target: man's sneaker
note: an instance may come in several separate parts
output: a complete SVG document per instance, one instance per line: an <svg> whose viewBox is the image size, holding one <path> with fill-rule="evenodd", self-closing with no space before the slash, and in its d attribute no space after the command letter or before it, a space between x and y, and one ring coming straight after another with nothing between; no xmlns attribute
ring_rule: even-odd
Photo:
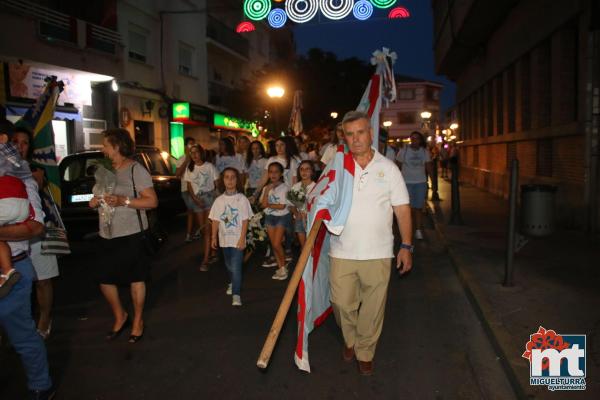
<svg viewBox="0 0 600 400"><path fill-rule="evenodd" d="M191 235L187 234L186 233L185 242L187 243L192 242L192 238Z"/></svg>
<svg viewBox="0 0 600 400"><path fill-rule="evenodd" d="M282 268L278 268L276 272L272 277L272 279L277 280L284 280L288 278L288 271L286 267Z"/></svg>
<svg viewBox="0 0 600 400"><path fill-rule="evenodd" d="M228 295L232 295L232 283L229 283L227 288L226 293Z"/></svg>
<svg viewBox="0 0 600 400"><path fill-rule="evenodd" d="M273 258L269 259L267 259L261 266L265 268L269 268L277 266L277 263L275 259Z"/></svg>
<svg viewBox="0 0 600 400"><path fill-rule="evenodd" d="M232 306L242 306L242 304L241 297L238 295L233 295L232 298Z"/></svg>
<svg viewBox="0 0 600 400"><path fill-rule="evenodd" d="M419 229L418 228L415 232L415 239L419 240L423 240L423 234L421 230Z"/></svg>

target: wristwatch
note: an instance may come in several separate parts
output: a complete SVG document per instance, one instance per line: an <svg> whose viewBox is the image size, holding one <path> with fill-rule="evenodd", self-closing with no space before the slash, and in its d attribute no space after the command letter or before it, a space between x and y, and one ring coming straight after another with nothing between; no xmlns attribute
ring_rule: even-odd
<svg viewBox="0 0 600 400"><path fill-rule="evenodd" d="M129 207L131 201L129 197L126 197L124 201L124 207Z"/></svg>
<svg viewBox="0 0 600 400"><path fill-rule="evenodd" d="M402 243L400 246L401 249L405 249L409 251L412 254L414 251L414 245L406 244Z"/></svg>

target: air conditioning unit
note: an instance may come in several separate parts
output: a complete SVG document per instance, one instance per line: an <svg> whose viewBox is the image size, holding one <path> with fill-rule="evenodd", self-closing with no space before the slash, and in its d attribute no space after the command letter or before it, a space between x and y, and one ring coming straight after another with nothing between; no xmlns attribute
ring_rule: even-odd
<svg viewBox="0 0 600 400"><path fill-rule="evenodd" d="M84 146L85 150L92 150L101 149L103 145L103 136L102 132L106 131L107 124L106 120L102 120L92 119L83 118Z"/></svg>

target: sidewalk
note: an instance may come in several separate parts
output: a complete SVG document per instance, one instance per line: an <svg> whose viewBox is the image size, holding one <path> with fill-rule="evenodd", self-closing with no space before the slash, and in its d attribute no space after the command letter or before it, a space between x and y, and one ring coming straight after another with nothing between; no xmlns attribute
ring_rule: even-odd
<svg viewBox="0 0 600 400"><path fill-rule="evenodd" d="M515 256L514 287L508 288L502 286L504 274L508 201L466 184L460 186L463 226L448 225L451 207L450 184L440 178L439 185L440 202L429 202L436 228L446 242L449 256L490 338L514 388L520 398L600 398L600 246L596 237L594 242L579 232L569 231L557 232L549 238L533 239ZM586 390L582 392L562 392L553 394L544 386L530 386L529 361L521 357L531 334L535 333L539 326L555 330L557 334L586 334Z"/></svg>

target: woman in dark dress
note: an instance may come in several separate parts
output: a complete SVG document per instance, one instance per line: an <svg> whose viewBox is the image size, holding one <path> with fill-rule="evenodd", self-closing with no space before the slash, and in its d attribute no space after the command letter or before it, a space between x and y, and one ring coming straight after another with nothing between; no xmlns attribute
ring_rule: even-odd
<svg viewBox="0 0 600 400"><path fill-rule="evenodd" d="M103 152L112 162L117 181L114 190L101 196L95 196L90 202L90 207L97 208L104 202L109 206L115 208L111 224L106 224L104 213L100 213L100 246L98 254L102 254L104 259L97 270L100 289L110 306L114 316L114 323L112 329L106 336L106 340L112 340L119 336L130 323L129 315L122 306L118 291L118 285L128 285L130 289L134 311L133 323L129 343L135 343L142 338L144 330L143 312L146 292L146 281L149 276L149 257L144 248L143 241L143 231L149 228L146 211L157 207L158 201L149 172L141 165L132 159L135 149L134 144L128 132L123 129L112 129L104 132Z"/></svg>

